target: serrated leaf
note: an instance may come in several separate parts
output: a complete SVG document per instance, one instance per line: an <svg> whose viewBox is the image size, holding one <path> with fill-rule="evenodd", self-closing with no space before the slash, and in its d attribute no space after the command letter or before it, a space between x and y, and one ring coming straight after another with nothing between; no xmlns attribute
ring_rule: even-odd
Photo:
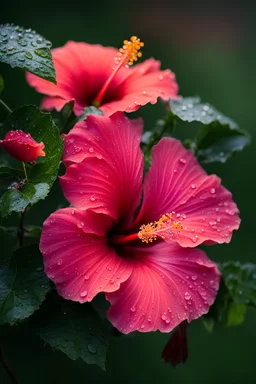
<svg viewBox="0 0 256 384"><path fill-rule="evenodd" d="M239 304L244 304L254 306L256 307L256 264L250 263L241 264L240 262L226 262L221 265L221 270L225 284L233 301Z"/></svg>
<svg viewBox="0 0 256 384"><path fill-rule="evenodd" d="M25 29L21 27L10 24L0 25L0 61L10 65L32 73L46 80L56 83L55 69L53 65L51 51L50 52L51 43L31 29Z"/></svg>
<svg viewBox="0 0 256 384"><path fill-rule="evenodd" d="M87 116L93 114L100 115L104 115L104 113L99 109L93 106L89 106L91 107L85 107L82 114L79 117L78 121L85 120Z"/></svg>
<svg viewBox="0 0 256 384"><path fill-rule="evenodd" d="M170 100L170 104L171 114L186 122L198 122L203 124L203 128L200 130L192 144L193 150L201 163L224 162L236 152L241 151L250 141L250 137L247 132L239 128L237 124L229 118L224 115L207 103L201 103L200 98L196 97L192 98L189 97L176 100Z"/></svg>
<svg viewBox="0 0 256 384"><path fill-rule="evenodd" d="M21 190L15 189L10 190L3 194L0 200L0 208L2 217L6 217L9 214L13 212L21 212L29 205L33 205L39 201L45 198L48 194L50 189L48 183L41 183L35 184L27 183Z"/></svg>
<svg viewBox="0 0 256 384"><path fill-rule="evenodd" d="M106 351L108 346L108 333L107 329L103 324L101 319L89 303L85 304L81 304L61 299L59 296L45 303L43 310L37 318L35 326L42 339L48 343L51 347L59 350L66 354L73 360L80 358L89 364L96 364L105 370Z"/></svg>
<svg viewBox="0 0 256 384"><path fill-rule="evenodd" d="M0 74L0 94L3 92L4 88L4 81L2 76Z"/></svg>
<svg viewBox="0 0 256 384"><path fill-rule="evenodd" d="M43 270L42 256L41 255L37 245L33 244L28 246L22 247L15 251L13 256L9 263L0 268L0 324L8 324L12 325L30 316L39 308L50 288L49 280Z"/></svg>

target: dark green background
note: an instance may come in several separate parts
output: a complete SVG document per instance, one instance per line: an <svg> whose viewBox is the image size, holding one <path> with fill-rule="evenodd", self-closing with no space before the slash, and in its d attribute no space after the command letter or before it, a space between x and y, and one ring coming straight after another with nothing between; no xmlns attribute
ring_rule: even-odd
<svg viewBox="0 0 256 384"><path fill-rule="evenodd" d="M232 3L221 1L208 5L206 1L183 2L158 0L155 4L131 1L87 2L57 2L46 0L37 2L13 0L0 5L0 23L11 22L33 29L52 41L54 47L61 46L69 39L119 47L122 40L136 34L145 42L144 58L152 56L160 60L163 68L171 68L176 74L182 96L198 95L238 122L242 128L247 129L255 137L255 73L256 63L255 40L255 6L248 1ZM88 366L81 361L73 362L61 353L52 350L28 332L21 335L17 332L5 345L6 357L21 384L62 383L89 383L93 382L112 383L120 382L165 383L256 383L255 327L256 311L249 310L243 325L235 328L222 329L210 334L204 329L200 320L192 323L189 329L189 359L187 363L174 369L164 364L159 354L170 336L158 333L138 335L119 339L110 346L107 358L106 373L93 366ZM217 173L223 180L224 185L232 191L241 212L242 222L240 230L235 234L230 245L209 247L208 255L216 261L228 260L255 261L255 227L256 209L254 201L255 185L256 144L254 140L251 146L224 165L207 167L207 171ZM41 97L26 85L23 73L0 64L0 72L4 77L6 88L3 95L4 101L13 108L26 103L39 103ZM38 224L62 203L56 200L50 207L49 199L32 209L28 220ZM161 117L164 110L160 104L138 111L146 119L146 128L150 129L157 118ZM0 384L9 384L9 380L0 366ZM1 120L5 115L0 111Z"/></svg>

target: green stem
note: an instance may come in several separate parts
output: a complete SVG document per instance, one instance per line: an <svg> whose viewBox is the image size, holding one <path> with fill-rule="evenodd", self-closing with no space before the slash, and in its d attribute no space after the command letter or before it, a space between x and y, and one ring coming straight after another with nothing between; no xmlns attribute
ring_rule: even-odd
<svg viewBox="0 0 256 384"><path fill-rule="evenodd" d="M8 106L5 102L4 104L4 101L0 99L0 106L1 104L3 108L5 108L8 113L12 113L12 111Z"/></svg>
<svg viewBox="0 0 256 384"><path fill-rule="evenodd" d="M4 353L2 345L0 345L0 360L4 369L8 375L10 379L13 384L18 384L18 382L15 376L8 365L5 359Z"/></svg>
<svg viewBox="0 0 256 384"><path fill-rule="evenodd" d="M24 162L22 162L22 164L25 176L26 181L28 182L28 178L26 170L26 166Z"/></svg>

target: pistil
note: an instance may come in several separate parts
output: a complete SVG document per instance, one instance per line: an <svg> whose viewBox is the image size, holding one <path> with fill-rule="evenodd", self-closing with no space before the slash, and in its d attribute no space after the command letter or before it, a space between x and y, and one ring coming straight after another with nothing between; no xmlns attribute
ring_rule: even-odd
<svg viewBox="0 0 256 384"><path fill-rule="evenodd" d="M119 49L117 56L114 60L115 68L114 66L113 71L109 77L105 82L103 86L98 94L94 100L92 104L98 108L102 103L102 101L109 86L115 76L122 66L126 65L130 66L142 56L140 50L144 45L137 36L132 36L129 41L124 39L123 43L123 47Z"/></svg>

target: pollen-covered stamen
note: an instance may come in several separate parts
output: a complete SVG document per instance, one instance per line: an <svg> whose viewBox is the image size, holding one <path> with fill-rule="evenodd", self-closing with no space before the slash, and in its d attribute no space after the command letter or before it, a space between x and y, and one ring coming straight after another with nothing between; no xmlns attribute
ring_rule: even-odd
<svg viewBox="0 0 256 384"><path fill-rule="evenodd" d="M124 39L122 48L119 49L117 56L114 60L114 64L113 71L109 77L104 84L97 96L94 100L92 104L98 108L101 104L107 89L113 79L122 66L126 65L130 66L142 56L140 50L144 45L137 36L132 36L129 41Z"/></svg>
<svg viewBox="0 0 256 384"><path fill-rule="evenodd" d="M176 221L173 220L173 214L169 213L164 215L157 221L144 225L141 226L138 235L139 239L143 242L150 243L148 242L152 242L155 240L159 237L163 239L165 238L164 232L165 233L167 232L172 233L176 231L180 232L183 228L183 227L180 222Z"/></svg>
<svg viewBox="0 0 256 384"><path fill-rule="evenodd" d="M123 41L123 47L119 49L119 51L117 57L114 61L114 64L123 66L123 65L127 64L130 66L142 56L142 52L139 52L140 50L144 45L137 36L131 36L130 41L126 40Z"/></svg>

